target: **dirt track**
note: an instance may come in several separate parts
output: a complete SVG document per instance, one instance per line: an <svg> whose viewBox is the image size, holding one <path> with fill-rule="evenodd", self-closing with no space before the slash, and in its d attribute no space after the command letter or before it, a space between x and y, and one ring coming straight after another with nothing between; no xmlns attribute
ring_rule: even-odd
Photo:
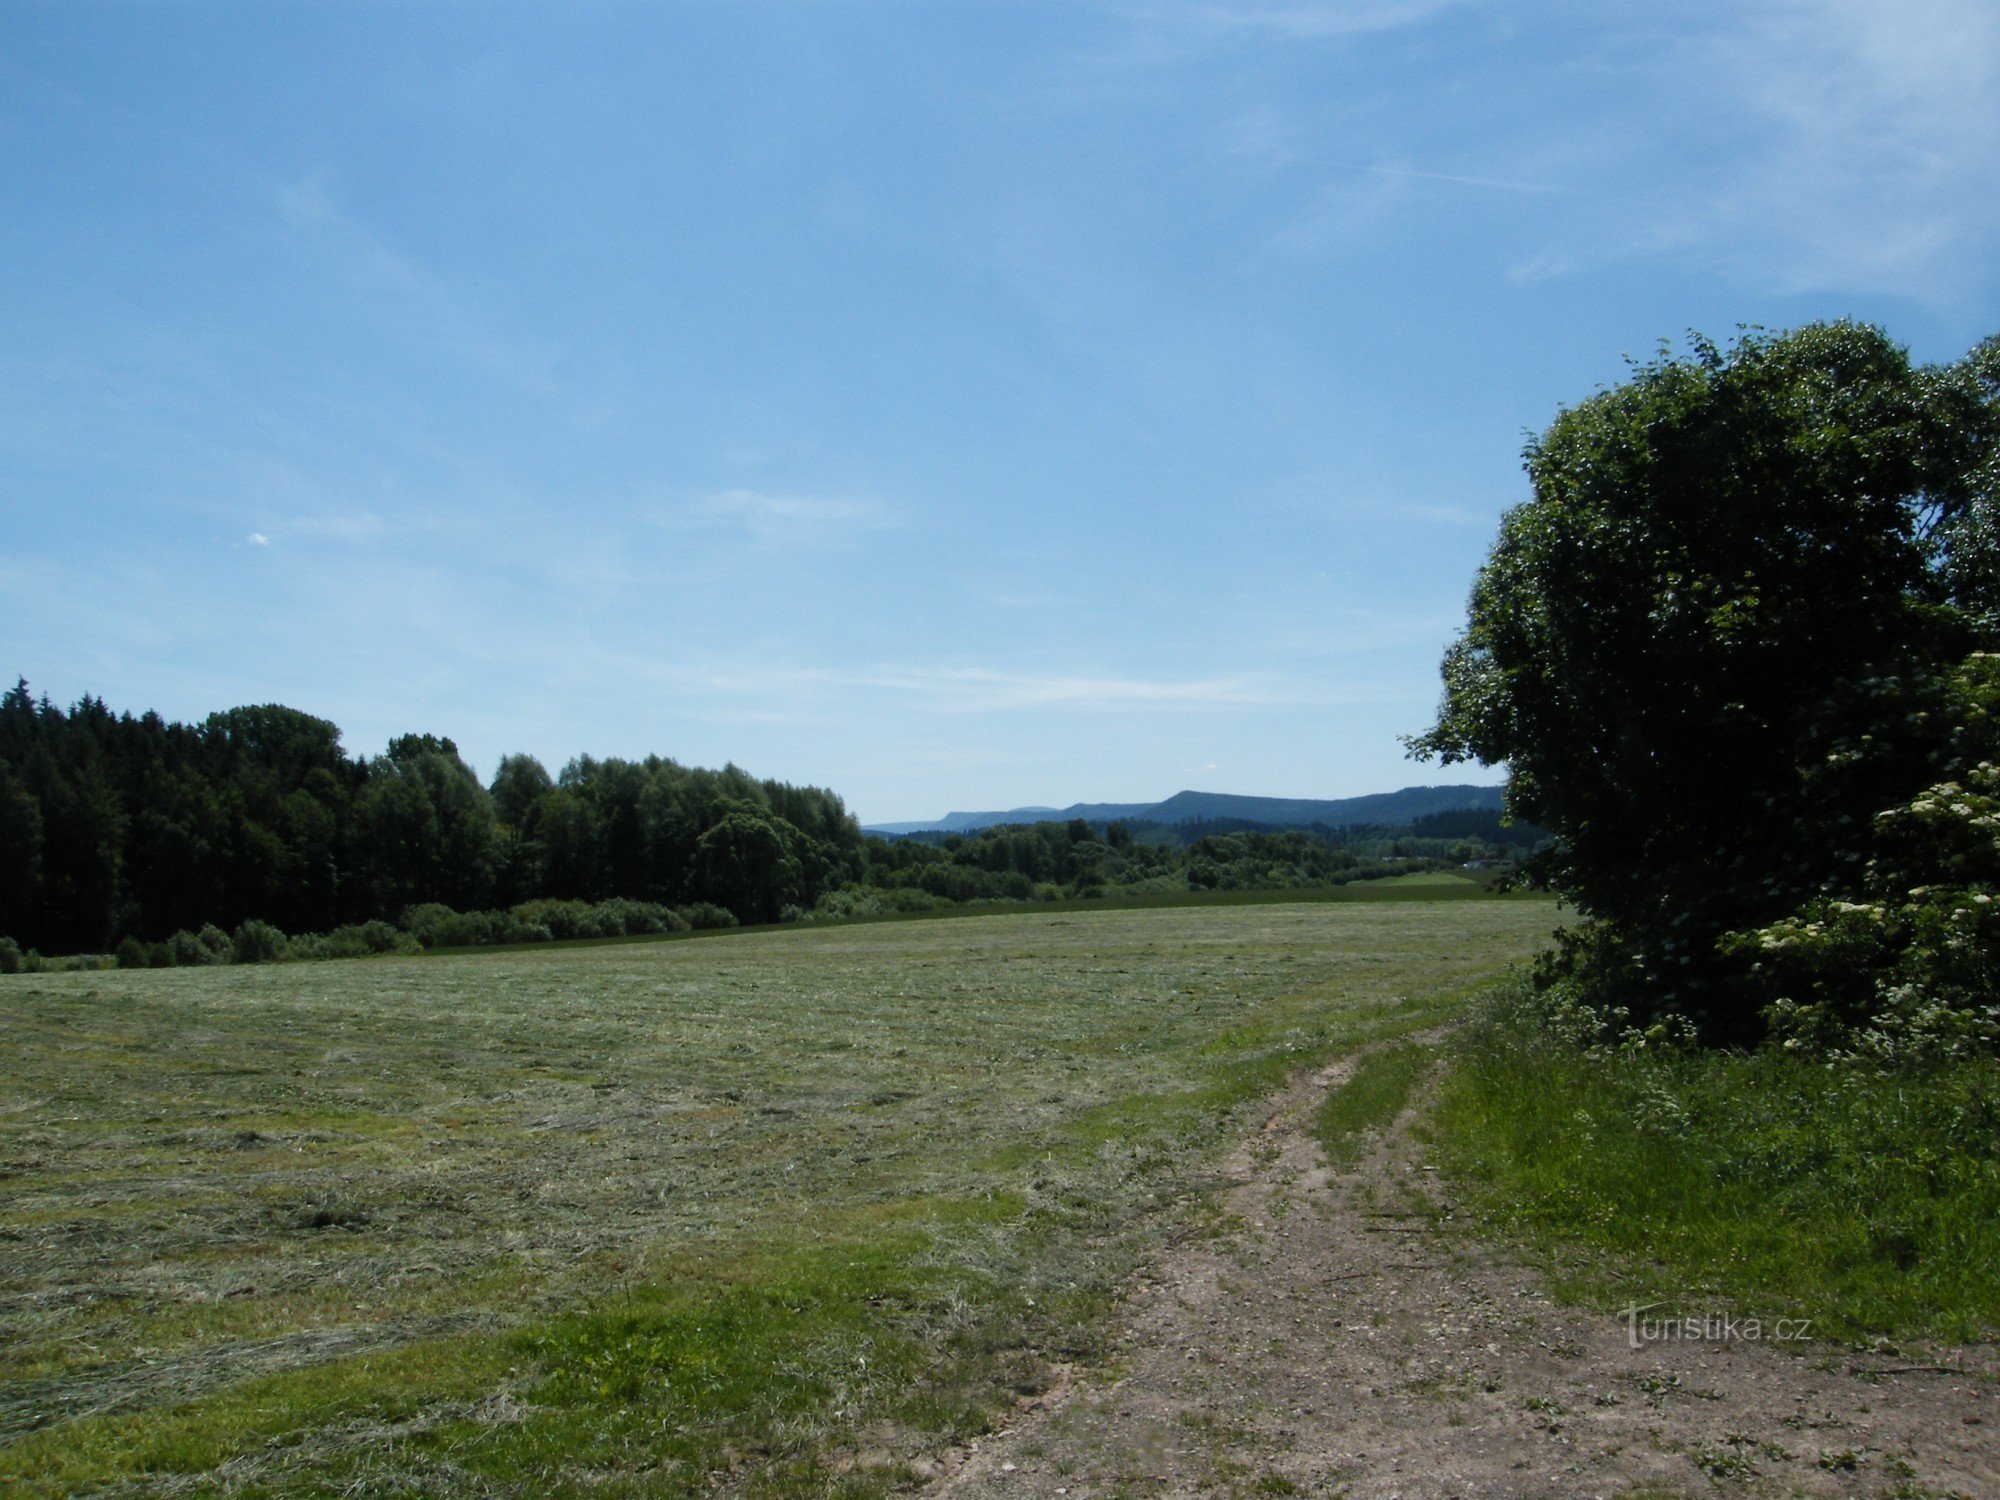
<svg viewBox="0 0 2000 1500"><path fill-rule="evenodd" d="M1557 1306L1534 1273L1448 1216L1452 1206L1402 1119L1351 1172L1331 1173L1308 1129L1314 1106L1347 1076L1342 1064L1296 1081L1228 1160L1222 1224L1183 1230L1129 1290L1119 1354L1108 1370L1061 1372L1049 1394L1023 1406L1014 1425L958 1455L930 1488L935 1495L1094 1496L1328 1494L1383 1497L1775 1494L2000 1497L2000 1357L1993 1348L1868 1354L1824 1342L1642 1341L1616 1311Z"/></svg>

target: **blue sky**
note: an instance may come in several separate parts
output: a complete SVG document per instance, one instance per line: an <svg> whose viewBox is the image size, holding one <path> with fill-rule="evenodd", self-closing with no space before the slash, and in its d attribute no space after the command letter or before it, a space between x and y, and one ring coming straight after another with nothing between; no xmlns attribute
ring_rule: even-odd
<svg viewBox="0 0 2000 1500"><path fill-rule="evenodd" d="M1669 337L1846 315L1881 323L1923 360L1949 360L2000 326L2000 18L1990 0L1587 4L1347 0L1204 3L337 4L0 4L0 669L65 703L84 693L189 719L236 703L282 701L335 720L361 754L410 729L450 734L484 775L502 753L665 755L834 787L867 820L934 817L949 809L1163 797L1181 788L1334 797L1443 777L1403 759L1397 737L1429 723L1439 658L1502 509L1524 497L1523 439Z"/></svg>

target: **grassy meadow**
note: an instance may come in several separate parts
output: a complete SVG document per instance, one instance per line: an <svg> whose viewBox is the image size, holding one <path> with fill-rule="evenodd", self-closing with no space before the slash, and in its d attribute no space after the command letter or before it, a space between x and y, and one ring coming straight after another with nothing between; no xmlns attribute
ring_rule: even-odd
<svg viewBox="0 0 2000 1500"><path fill-rule="evenodd" d="M1028 1346L1088 1356L1112 1287L1161 1206L1199 1194L1232 1112L1314 1057L1452 1015L1469 991L1544 941L1555 912L1542 900L1437 901L1419 886L1404 900L1041 913L720 935L680 941L265 967L20 976L0 983L0 1483L33 1492L316 1493L876 1493L912 1477L922 1454L977 1429L1040 1376Z"/></svg>
<svg viewBox="0 0 2000 1500"><path fill-rule="evenodd" d="M2000 1336L2000 1063L1989 1057L1896 1068L1796 1056L1780 1049L1589 1055L1520 1017L1502 1014L1466 1029L1425 1126L1442 1165L1456 1177L1487 1224L1540 1248L1561 1292L1601 1307L1648 1302L1690 1314L1724 1305L1760 1319L1809 1318L1822 1339L1982 1341Z"/></svg>

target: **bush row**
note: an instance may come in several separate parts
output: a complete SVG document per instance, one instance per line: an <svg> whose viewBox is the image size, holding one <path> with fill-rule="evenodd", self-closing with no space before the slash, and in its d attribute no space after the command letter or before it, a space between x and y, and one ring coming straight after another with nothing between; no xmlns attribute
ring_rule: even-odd
<svg viewBox="0 0 2000 1500"><path fill-rule="evenodd" d="M0 936L0 974L308 961L460 948L661 934L736 927L739 919L726 908L706 901L677 907L616 897L597 903L542 898L499 910L459 911L437 902L405 909L396 925L379 919L319 933L288 935L265 920L247 919L231 934L212 924L153 943L127 937L114 953L47 957ZM788 904L779 913L780 922L823 922L934 911L974 899L1049 902L1080 895L1168 893L1190 889L1235 888L1242 882L1224 877L1210 886L1194 876L1175 873L1109 887L1092 881L1072 888L1050 882L1026 883L1015 897L946 894L913 885L868 887L851 884L822 895L810 911ZM1409 867L1363 863L1328 880L1310 880L1289 871L1290 879L1250 882L1260 887L1339 884L1398 872Z"/></svg>
<svg viewBox="0 0 2000 1500"><path fill-rule="evenodd" d="M45 957L33 949L23 950L14 939L0 936L0 974L270 963L417 953L429 949L645 935L734 927L739 920L725 908L708 902L677 907L613 898L600 903L539 899L506 910L461 912L434 902L405 910L398 925L377 919L323 933L289 935L261 919L246 920L233 935L210 923L197 932L177 931L164 941L146 942L128 936L114 953ZM804 914L792 909L786 919L795 921Z"/></svg>

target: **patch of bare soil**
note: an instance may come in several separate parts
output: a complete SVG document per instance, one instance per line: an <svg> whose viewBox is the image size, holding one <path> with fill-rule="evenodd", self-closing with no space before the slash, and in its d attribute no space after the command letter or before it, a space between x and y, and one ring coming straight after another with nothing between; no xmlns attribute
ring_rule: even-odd
<svg viewBox="0 0 2000 1500"><path fill-rule="evenodd" d="M1453 1221L1449 1190L1425 1166L1406 1113L1351 1172L1331 1172L1309 1130L1315 1106L1348 1075L1345 1064L1297 1079L1229 1160L1222 1222L1184 1230L1130 1290L1118 1356L1106 1371L1066 1373L1009 1427L956 1456L928 1492L940 1495L1102 1496L1326 1494L1377 1497L1750 1495L2000 1497L2000 1359L1991 1347L1889 1354L1811 1341L1647 1339L1618 1311L1558 1306L1535 1271Z"/></svg>

